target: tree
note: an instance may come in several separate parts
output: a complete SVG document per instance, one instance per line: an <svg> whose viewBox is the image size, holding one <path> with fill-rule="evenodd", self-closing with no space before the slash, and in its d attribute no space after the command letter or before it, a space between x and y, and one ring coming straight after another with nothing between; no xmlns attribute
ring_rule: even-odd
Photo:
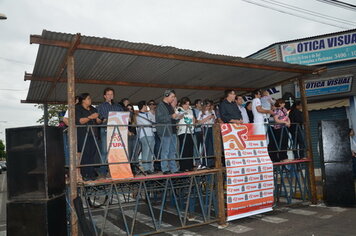
<svg viewBox="0 0 356 236"><path fill-rule="evenodd" d="M48 125L53 126L57 126L61 120L64 114L64 113L67 109L67 105L62 104L58 105L50 105L49 103L48 108ZM37 123L43 124L44 122L44 116L43 114L41 118L37 120ZM42 104L38 105L36 105L34 106L43 111L44 111L44 105Z"/></svg>
<svg viewBox="0 0 356 236"><path fill-rule="evenodd" d="M0 159L6 158L5 146L3 142L4 141L0 139Z"/></svg>

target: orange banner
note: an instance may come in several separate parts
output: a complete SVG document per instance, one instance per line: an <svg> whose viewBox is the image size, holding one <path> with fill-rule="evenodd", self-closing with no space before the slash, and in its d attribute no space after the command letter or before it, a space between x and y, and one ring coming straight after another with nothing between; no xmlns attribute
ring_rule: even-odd
<svg viewBox="0 0 356 236"><path fill-rule="evenodd" d="M107 139L108 151L108 163L128 162L128 158L126 154L126 151L128 155L128 126L107 126ZM109 165L109 168L111 176L114 179L133 178L133 176L130 164L126 163L127 164L113 164ZM128 125L129 119L129 112L109 112L108 125Z"/></svg>
<svg viewBox="0 0 356 236"><path fill-rule="evenodd" d="M228 221L250 216L272 210L274 185L273 172L273 166L268 154L265 130L262 124L243 124L239 125L231 124L221 124L221 131L224 145L225 159L227 174L227 209Z"/></svg>

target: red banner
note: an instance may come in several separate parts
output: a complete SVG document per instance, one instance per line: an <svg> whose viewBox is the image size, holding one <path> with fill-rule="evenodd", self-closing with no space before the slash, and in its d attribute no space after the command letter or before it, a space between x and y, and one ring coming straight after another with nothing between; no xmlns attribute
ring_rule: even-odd
<svg viewBox="0 0 356 236"><path fill-rule="evenodd" d="M239 125L231 124L221 124L221 131L223 139L227 174L227 197L228 221L266 212L271 211L274 199L273 194L274 187L273 176L273 166L268 153L264 124L243 124Z"/></svg>

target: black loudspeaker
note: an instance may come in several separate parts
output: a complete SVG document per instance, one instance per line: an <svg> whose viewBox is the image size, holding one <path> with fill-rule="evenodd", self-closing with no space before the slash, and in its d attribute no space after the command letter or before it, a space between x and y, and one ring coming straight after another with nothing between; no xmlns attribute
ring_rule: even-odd
<svg viewBox="0 0 356 236"><path fill-rule="evenodd" d="M347 206L351 206L355 204L355 187L353 177L352 162L352 158L349 135L348 120L324 120L319 122L319 134L320 154L322 166L324 202L328 205Z"/></svg>
<svg viewBox="0 0 356 236"><path fill-rule="evenodd" d="M6 143L8 156L7 161L8 168L7 173L7 180L8 200L48 199L63 194L65 189L64 166L63 129L57 127L39 126L34 126L30 127L12 128L6 130Z"/></svg>
<svg viewBox="0 0 356 236"><path fill-rule="evenodd" d="M66 203L64 193L63 195L49 200L14 201L7 203L7 235L11 236L67 236L66 219Z"/></svg>

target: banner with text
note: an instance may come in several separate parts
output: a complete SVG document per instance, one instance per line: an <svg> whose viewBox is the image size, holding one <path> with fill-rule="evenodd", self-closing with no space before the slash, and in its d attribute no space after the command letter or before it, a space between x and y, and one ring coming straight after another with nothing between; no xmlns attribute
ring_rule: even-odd
<svg viewBox="0 0 356 236"><path fill-rule="evenodd" d="M348 75L341 75L333 77L325 78L317 80L306 80L305 82L305 86L306 96L308 97L315 96L332 94L349 92L351 91L353 76L352 74ZM300 85L296 84L295 89L296 98L300 98L300 91L299 86Z"/></svg>
<svg viewBox="0 0 356 236"><path fill-rule="evenodd" d="M227 178L227 213L229 221L269 211L271 211L274 199L273 193L274 191L273 165L268 154L265 130L263 124L251 124L238 125L232 124L221 124L221 130L224 147Z"/></svg>
<svg viewBox="0 0 356 236"><path fill-rule="evenodd" d="M322 37L300 41L292 42L281 45L282 61L294 64L309 65L313 65L329 63L335 62L356 59L356 32L354 31L326 37Z"/></svg>
<svg viewBox="0 0 356 236"><path fill-rule="evenodd" d="M126 153L128 153L128 126L107 126L107 146L109 151L108 154L108 164L113 163L124 162L128 162L128 158ZM114 179L133 178L131 167L129 163L124 164L113 164L109 165L109 168L111 176ZM129 119L129 112L109 112L108 125L128 125Z"/></svg>

